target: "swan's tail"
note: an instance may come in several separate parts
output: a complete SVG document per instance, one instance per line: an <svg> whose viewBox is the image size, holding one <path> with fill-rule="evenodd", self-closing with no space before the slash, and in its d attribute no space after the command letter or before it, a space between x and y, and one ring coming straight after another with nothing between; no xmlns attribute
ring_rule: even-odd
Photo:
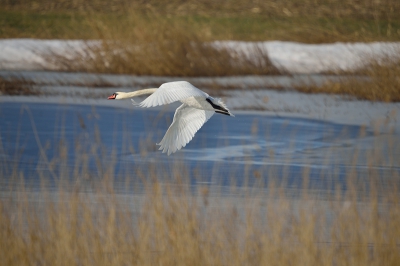
<svg viewBox="0 0 400 266"><path fill-rule="evenodd" d="M214 98L213 100L222 108L218 110L215 111L218 113L231 116L234 117L235 117L230 111L224 102L219 98Z"/></svg>

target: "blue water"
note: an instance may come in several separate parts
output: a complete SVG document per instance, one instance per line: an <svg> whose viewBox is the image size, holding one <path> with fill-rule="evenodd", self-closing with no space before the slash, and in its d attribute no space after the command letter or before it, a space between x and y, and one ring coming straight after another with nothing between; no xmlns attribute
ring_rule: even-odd
<svg viewBox="0 0 400 266"><path fill-rule="evenodd" d="M277 180L289 187L301 187L305 177L311 187L327 189L338 183L345 188L348 173L356 167L360 178L369 173L363 162L355 165L342 158L336 150L345 149L352 151L351 143L363 141L372 147L371 133L357 126L329 123L316 120L289 118L252 114L238 114L235 118L216 114L197 132L193 140L182 150L169 156L158 151L156 144L160 140L172 121L173 111L164 111L149 109L125 109L96 106L25 103L2 103L0 107L0 162L3 185L22 178L31 186L42 184L44 179L51 185L61 178L74 180L78 179L95 181L108 176L127 190L126 178L130 184L149 182L155 177L165 181L188 177L193 185L199 184L213 186L250 186L267 184L271 179ZM382 178L392 175L397 169L383 167L378 170Z"/></svg>

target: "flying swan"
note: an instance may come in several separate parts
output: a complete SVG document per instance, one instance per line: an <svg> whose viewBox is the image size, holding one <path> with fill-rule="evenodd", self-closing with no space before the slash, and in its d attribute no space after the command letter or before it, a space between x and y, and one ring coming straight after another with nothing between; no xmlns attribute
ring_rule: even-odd
<svg viewBox="0 0 400 266"><path fill-rule="evenodd" d="M161 150L169 155L186 146L191 140L199 129L216 113L232 116L234 116L220 99L210 97L208 94L202 91L186 81L177 81L162 84L158 89L156 88L145 89L131 92L116 92L107 98L110 100L117 100L135 97L147 94L152 94L142 102L137 103L132 99L133 104L142 107L152 107L169 104L178 101L183 104L176 109L172 123L159 144Z"/></svg>

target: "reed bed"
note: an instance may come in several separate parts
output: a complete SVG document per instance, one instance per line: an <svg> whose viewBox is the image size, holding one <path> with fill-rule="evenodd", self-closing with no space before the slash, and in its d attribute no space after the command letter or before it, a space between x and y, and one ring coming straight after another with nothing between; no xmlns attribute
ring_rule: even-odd
<svg viewBox="0 0 400 266"><path fill-rule="evenodd" d="M57 157L47 158L44 145L39 156L48 169L38 168L41 184L33 183L18 170L18 155L14 166L1 159L0 226L0 261L6 265L30 265L34 264L67 265L156 265L396 265L400 263L400 215L399 172L394 168L391 176L383 182L387 185L383 186L378 165L389 165L396 160L398 143L396 139L388 138L385 144L377 142L376 148L368 151L354 151L352 163L356 165L361 156L366 158L367 174L358 173L357 167L351 168L346 175L345 187L339 183L330 193L322 194L307 185L310 177L307 168L299 177L304 181L299 194L284 184L285 176L274 176L273 172L263 172L262 168L254 172L244 171L242 179L253 174L258 181L250 187L231 185L227 192L211 185L200 185L192 186L190 180L196 177L196 172L189 171L179 160L166 167L152 161L148 165L138 164L126 169L125 180L119 180L115 174L115 157L111 156L115 151L107 151L101 144L101 138L97 132L91 143L78 138L74 141L75 159L72 164L67 160L70 147L63 140L55 148ZM141 150L136 152L127 145L122 148L147 159L150 144L148 139L141 140ZM93 160L98 170L91 174L88 163ZM332 170L332 180L338 180L340 171ZM131 184L132 180L140 179L138 183ZM269 181L264 183L265 175ZM0 149L6 144L1 142Z"/></svg>
<svg viewBox="0 0 400 266"><path fill-rule="evenodd" d="M152 265L156 264L171 265L241 265L245 264L290 265L294 263L298 265L397 265L400 261L399 251L400 223L399 192L394 188L379 197L373 193L365 197L353 186L343 196L339 190L338 195L329 201L315 200L305 191L302 197L296 200L287 197L282 189L269 187L268 193L257 193L237 198L221 195L210 195L204 187L195 193L181 184L166 184L158 181L148 185L142 194L130 195L119 195L102 179L104 187L92 193L60 189L55 192L43 190L34 192L18 188L5 198L4 191L0 204L0 258L5 265L27 265L38 264L71 265L93 264L98 265Z"/></svg>

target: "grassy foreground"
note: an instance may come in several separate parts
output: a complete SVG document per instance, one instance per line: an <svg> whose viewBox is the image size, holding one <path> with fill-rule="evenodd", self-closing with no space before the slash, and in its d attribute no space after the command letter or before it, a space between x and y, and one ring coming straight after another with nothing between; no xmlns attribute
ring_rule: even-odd
<svg viewBox="0 0 400 266"><path fill-rule="evenodd" d="M306 170L297 177L305 181L303 191L294 197L294 191L283 185L285 176L274 176L274 172L264 173L261 168L253 173L243 170L259 179L254 186L242 190L234 185L230 188L231 193L222 192L212 186L197 185L196 189L189 186L189 179L197 175L187 170L183 164L178 162L167 169L160 169L152 162L146 170L139 165L126 171L125 187L129 187L129 181L140 176L143 184L128 193L118 192L114 177L113 159L104 166L99 138L87 152L82 149L78 140L74 143L77 154L73 163L67 161L68 148L62 141L57 149L59 156L44 159L49 168L40 167L42 184L38 190L36 180L32 187L19 171L3 157L0 161L0 180L2 187L0 194L0 261L7 265L219 265L398 265L400 261L400 214L399 171L394 167L391 175L381 179L379 166L390 166L395 162L398 143L397 139L388 138L387 143L377 143L375 149L357 152L353 156L354 168L350 167L346 176L346 189L341 183L328 193L315 191L307 186L310 172ZM49 175L54 175L61 170L56 189L48 188ZM355 167L360 158L364 158L368 171L362 176ZM93 156L99 168L92 178L87 164ZM340 180L339 171L332 170L331 180ZM265 184L261 181L266 175L271 181ZM144 146L143 151L144 157L147 150Z"/></svg>
<svg viewBox="0 0 400 266"><path fill-rule="evenodd" d="M0 203L0 259L6 265L168 265L294 265L382 265L398 265L400 261L400 220L399 195L397 191L387 191L383 198L372 196L359 202L355 187L345 196L336 198L329 202L310 200L306 193L303 200L293 201L288 199L278 190L267 198L263 195L253 195L240 199L242 207L222 197L212 198L203 189L198 197L190 195L184 188L177 189L170 185L163 186L159 183L155 183L146 190L140 201L102 190L91 194L58 191L57 196L45 191L39 193L16 192L13 199L2 199Z"/></svg>

